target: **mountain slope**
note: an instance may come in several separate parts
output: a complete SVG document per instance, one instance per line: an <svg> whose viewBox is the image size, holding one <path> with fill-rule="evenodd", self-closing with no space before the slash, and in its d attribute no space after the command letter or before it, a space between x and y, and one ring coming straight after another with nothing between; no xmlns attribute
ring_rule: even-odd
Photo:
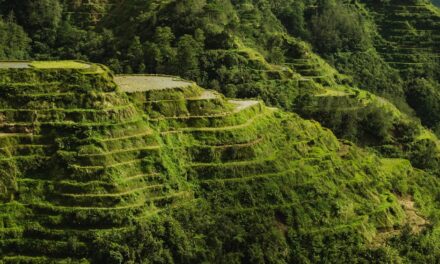
<svg viewBox="0 0 440 264"><path fill-rule="evenodd" d="M190 263L215 260L231 262L279 261L288 263L307 259L317 263L324 255L330 261L349 260L370 249L367 245L374 242L384 230L402 228L410 219L399 203L400 195L431 192L425 187L418 187L418 180L432 177L413 169L407 161L380 158L347 142L341 142L318 124L264 105L258 101L228 100L216 92L204 90L192 83L164 76L119 76L114 79L103 66L72 62L19 63L11 63L1 72L2 106L2 184L3 188L1 210L1 243L2 261L9 264L23 261L34 263L57 261L108 263L154 259L158 262ZM433 204L425 197L414 197L428 216ZM320 246L329 240L346 249L331 253ZM139 242L152 246L156 243L154 252L140 246ZM301 244L312 238L314 244ZM128 93L128 98L116 85ZM350 237L345 243L341 237Z"/></svg>
<svg viewBox="0 0 440 264"><path fill-rule="evenodd" d="M105 67L69 62L31 63L30 69L22 70L23 64L3 62L2 93L3 165L0 198L19 202L6 205L1 218L5 228L1 254L7 262L33 261L39 263L62 258L102 263L141 262L171 263L224 262L228 263L259 262L393 262L432 263L438 260L438 218L439 116L438 9L426 0L386 1L296 1L231 1L227 0L113 1L0 1L0 59L82 59L104 63L117 73L147 73L180 75L214 91L205 91L194 84L164 76L112 76ZM122 213L103 213L101 207L120 208ZM31 255L33 245L38 243L42 256ZM258 100L301 116L268 108ZM138 204L143 208L131 212L126 206ZM243 99L230 101L216 92ZM314 119L327 129L301 118ZM103 232L92 227L104 225ZM22 225L26 221L33 223L30 227Z"/></svg>
<svg viewBox="0 0 440 264"><path fill-rule="evenodd" d="M2 126L2 184L6 192L2 192L2 256L7 263L20 260L37 262L40 257L58 258L70 256L79 259L89 256L86 250L92 236L131 229L133 220L150 217L176 201L191 198L191 193L179 181L173 165L162 160L160 141L125 95L118 91L109 72L101 66L74 62L35 62L30 64L24 63L16 66L31 68L2 69Z"/></svg>

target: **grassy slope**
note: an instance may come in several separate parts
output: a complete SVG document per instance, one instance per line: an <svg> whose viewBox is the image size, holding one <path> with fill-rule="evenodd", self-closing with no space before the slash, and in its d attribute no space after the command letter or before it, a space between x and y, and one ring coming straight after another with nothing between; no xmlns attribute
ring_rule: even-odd
<svg viewBox="0 0 440 264"><path fill-rule="evenodd" d="M328 261L350 260L360 252L369 250L369 246L383 230L403 228L409 217L399 203L401 196L409 195L415 199L419 214L426 217L436 214L433 191L419 183L432 177L416 170L405 160L383 159L350 143L338 141L332 133L315 122L304 120L297 116L253 102L227 101L220 95L206 97L200 87L139 91L127 96L116 90L110 76L102 69L94 73L84 70L54 70L26 69L2 71L3 88L22 100L3 99L1 110L5 119L1 141L3 175L1 184L5 189L0 207L3 261L7 263L24 260L34 263L70 257L75 262L83 258L99 263L120 260L139 262L143 258L161 259L165 262L191 263L203 260L211 262L219 258L224 261L261 261L265 258L289 263L306 258L314 262L325 256ZM153 252L133 254L124 251L127 245L129 251L139 250L139 242L149 243L150 239L157 239L162 245ZM33 108L32 115L15 115L13 109ZM332 253L322 248L330 240L333 246L346 248ZM99 111L111 107L111 115ZM69 89L76 89L72 98L68 96ZM162 228L172 228L160 235ZM172 249L180 243L182 250ZM95 248L99 251L93 253L87 248ZM260 256L258 251L271 253ZM71 118L76 124L65 122ZM152 228L151 234L142 233ZM50 108L54 113L46 115Z"/></svg>
<svg viewBox="0 0 440 264"><path fill-rule="evenodd" d="M2 90L8 92L2 99L2 131L6 133L1 139L2 185L1 223L2 237L1 243L2 257L8 263L21 259L37 264L40 258L49 257L45 261L71 257L74 261L91 256L83 250L94 236L115 231L131 230L134 219L143 219L164 209L178 200L184 200L191 197L191 193L177 181L173 164L166 164L160 157L160 141L144 121L143 117L122 93L117 90L107 70L97 65L84 69L81 64L73 62L32 63L39 66L34 69L1 70ZM77 69L61 69L63 65ZM72 239L72 244L66 243Z"/></svg>

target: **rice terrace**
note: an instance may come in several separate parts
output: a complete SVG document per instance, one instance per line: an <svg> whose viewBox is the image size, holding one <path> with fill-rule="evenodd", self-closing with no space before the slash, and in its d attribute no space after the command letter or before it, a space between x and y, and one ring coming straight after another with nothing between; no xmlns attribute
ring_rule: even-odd
<svg viewBox="0 0 440 264"><path fill-rule="evenodd" d="M68 1L64 0L0 0L0 264L132 264L259 263L263 264L360 263L440 263L440 10L437 0L261 0L257 1L109 0Z"/></svg>

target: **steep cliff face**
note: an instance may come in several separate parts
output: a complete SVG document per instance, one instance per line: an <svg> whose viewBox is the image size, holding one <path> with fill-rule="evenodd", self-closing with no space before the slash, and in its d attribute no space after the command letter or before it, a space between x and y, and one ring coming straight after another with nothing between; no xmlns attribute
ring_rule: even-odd
<svg viewBox="0 0 440 264"><path fill-rule="evenodd" d="M418 214L428 215L433 206L428 198L434 193L417 182L432 176L413 169L408 161L396 159L383 159L348 142L341 142L328 130L316 123L265 105L260 101L227 99L217 92L200 88L195 83L168 76L114 75L103 66L79 62L64 61L56 62L0 63L1 123L0 145L1 155L0 253L3 263L123 263L131 261L135 263L253 262L263 261L286 263L308 259L314 262L331 253L323 245L343 247L325 258L331 261L349 261L379 242L387 231L400 229L407 223L411 224L410 216L401 205L401 196L422 192L424 197L415 197L422 207L415 209ZM418 227L424 229L418 220Z"/></svg>

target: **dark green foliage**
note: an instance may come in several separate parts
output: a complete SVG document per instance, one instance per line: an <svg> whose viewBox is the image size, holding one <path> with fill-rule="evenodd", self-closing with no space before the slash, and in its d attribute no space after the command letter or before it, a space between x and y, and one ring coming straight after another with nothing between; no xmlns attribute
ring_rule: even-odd
<svg viewBox="0 0 440 264"><path fill-rule="evenodd" d="M0 16L0 60L21 60L29 58L30 40L27 35L20 26L16 24L14 18L11 13L6 20L7 21L3 20Z"/></svg>
<svg viewBox="0 0 440 264"><path fill-rule="evenodd" d="M437 152L435 142L428 140L422 140L414 143L411 147L411 160L415 167L433 170L436 171L438 170L439 162L439 157L437 156Z"/></svg>
<svg viewBox="0 0 440 264"><path fill-rule="evenodd" d="M286 28L290 34L304 39L309 39L310 35L307 29L306 24L305 15L304 17L305 11L305 3L301 1L271 1L275 14L280 20Z"/></svg>
<svg viewBox="0 0 440 264"><path fill-rule="evenodd" d="M393 124L389 116L390 113L385 112L381 109L375 106L371 106L362 108L353 107L339 110L334 110L338 104L343 104L349 106L348 103L337 97L333 98L330 97L325 101L310 102L311 99L307 94L297 98L296 108L303 116L319 120L325 126L329 128L339 137L360 143L371 145L379 145L389 143L391 139L390 137ZM312 107L309 105L315 105Z"/></svg>
<svg viewBox="0 0 440 264"><path fill-rule="evenodd" d="M197 37L198 41L194 39L191 35L185 35L180 38L177 47L176 65L178 75L188 79L195 80L200 80L199 59L201 53L203 48L204 40L203 31L198 31Z"/></svg>
<svg viewBox="0 0 440 264"><path fill-rule="evenodd" d="M398 72L390 67L387 63L374 52L368 51L366 52L340 53L336 53L330 56L329 60L335 65L335 67L343 73L353 77L353 81L355 85L365 90L367 90L373 93L382 95L394 102L400 100L404 102L404 92L403 90L404 84Z"/></svg>
<svg viewBox="0 0 440 264"><path fill-rule="evenodd" d="M354 51L365 50L371 46L371 41L369 36L359 14L349 8L342 6L344 5L337 4L332 0L326 0L324 1L318 1L318 8L315 15L312 16L311 21L311 30L312 42L317 51L323 54L329 54L340 51Z"/></svg>
<svg viewBox="0 0 440 264"><path fill-rule="evenodd" d="M410 227L406 227L403 231L401 235L391 239L390 245L396 249L398 253L403 255L410 263L437 263L440 258L440 252L437 246L438 240L439 239L438 234L431 231L427 231L420 234L415 235L411 232Z"/></svg>
<svg viewBox="0 0 440 264"><path fill-rule="evenodd" d="M62 6L58 0L39 0L35 1L23 1L27 3L20 3L20 9L25 10L21 21L26 21L26 25L30 26L33 30L44 28L50 29L57 28L60 23L62 14Z"/></svg>
<svg viewBox="0 0 440 264"><path fill-rule="evenodd" d="M416 79L408 84L407 96L409 105L414 108L417 113L421 118L425 125L429 126L427 127L437 128L440 120L440 101L439 84L435 81L423 79Z"/></svg>

